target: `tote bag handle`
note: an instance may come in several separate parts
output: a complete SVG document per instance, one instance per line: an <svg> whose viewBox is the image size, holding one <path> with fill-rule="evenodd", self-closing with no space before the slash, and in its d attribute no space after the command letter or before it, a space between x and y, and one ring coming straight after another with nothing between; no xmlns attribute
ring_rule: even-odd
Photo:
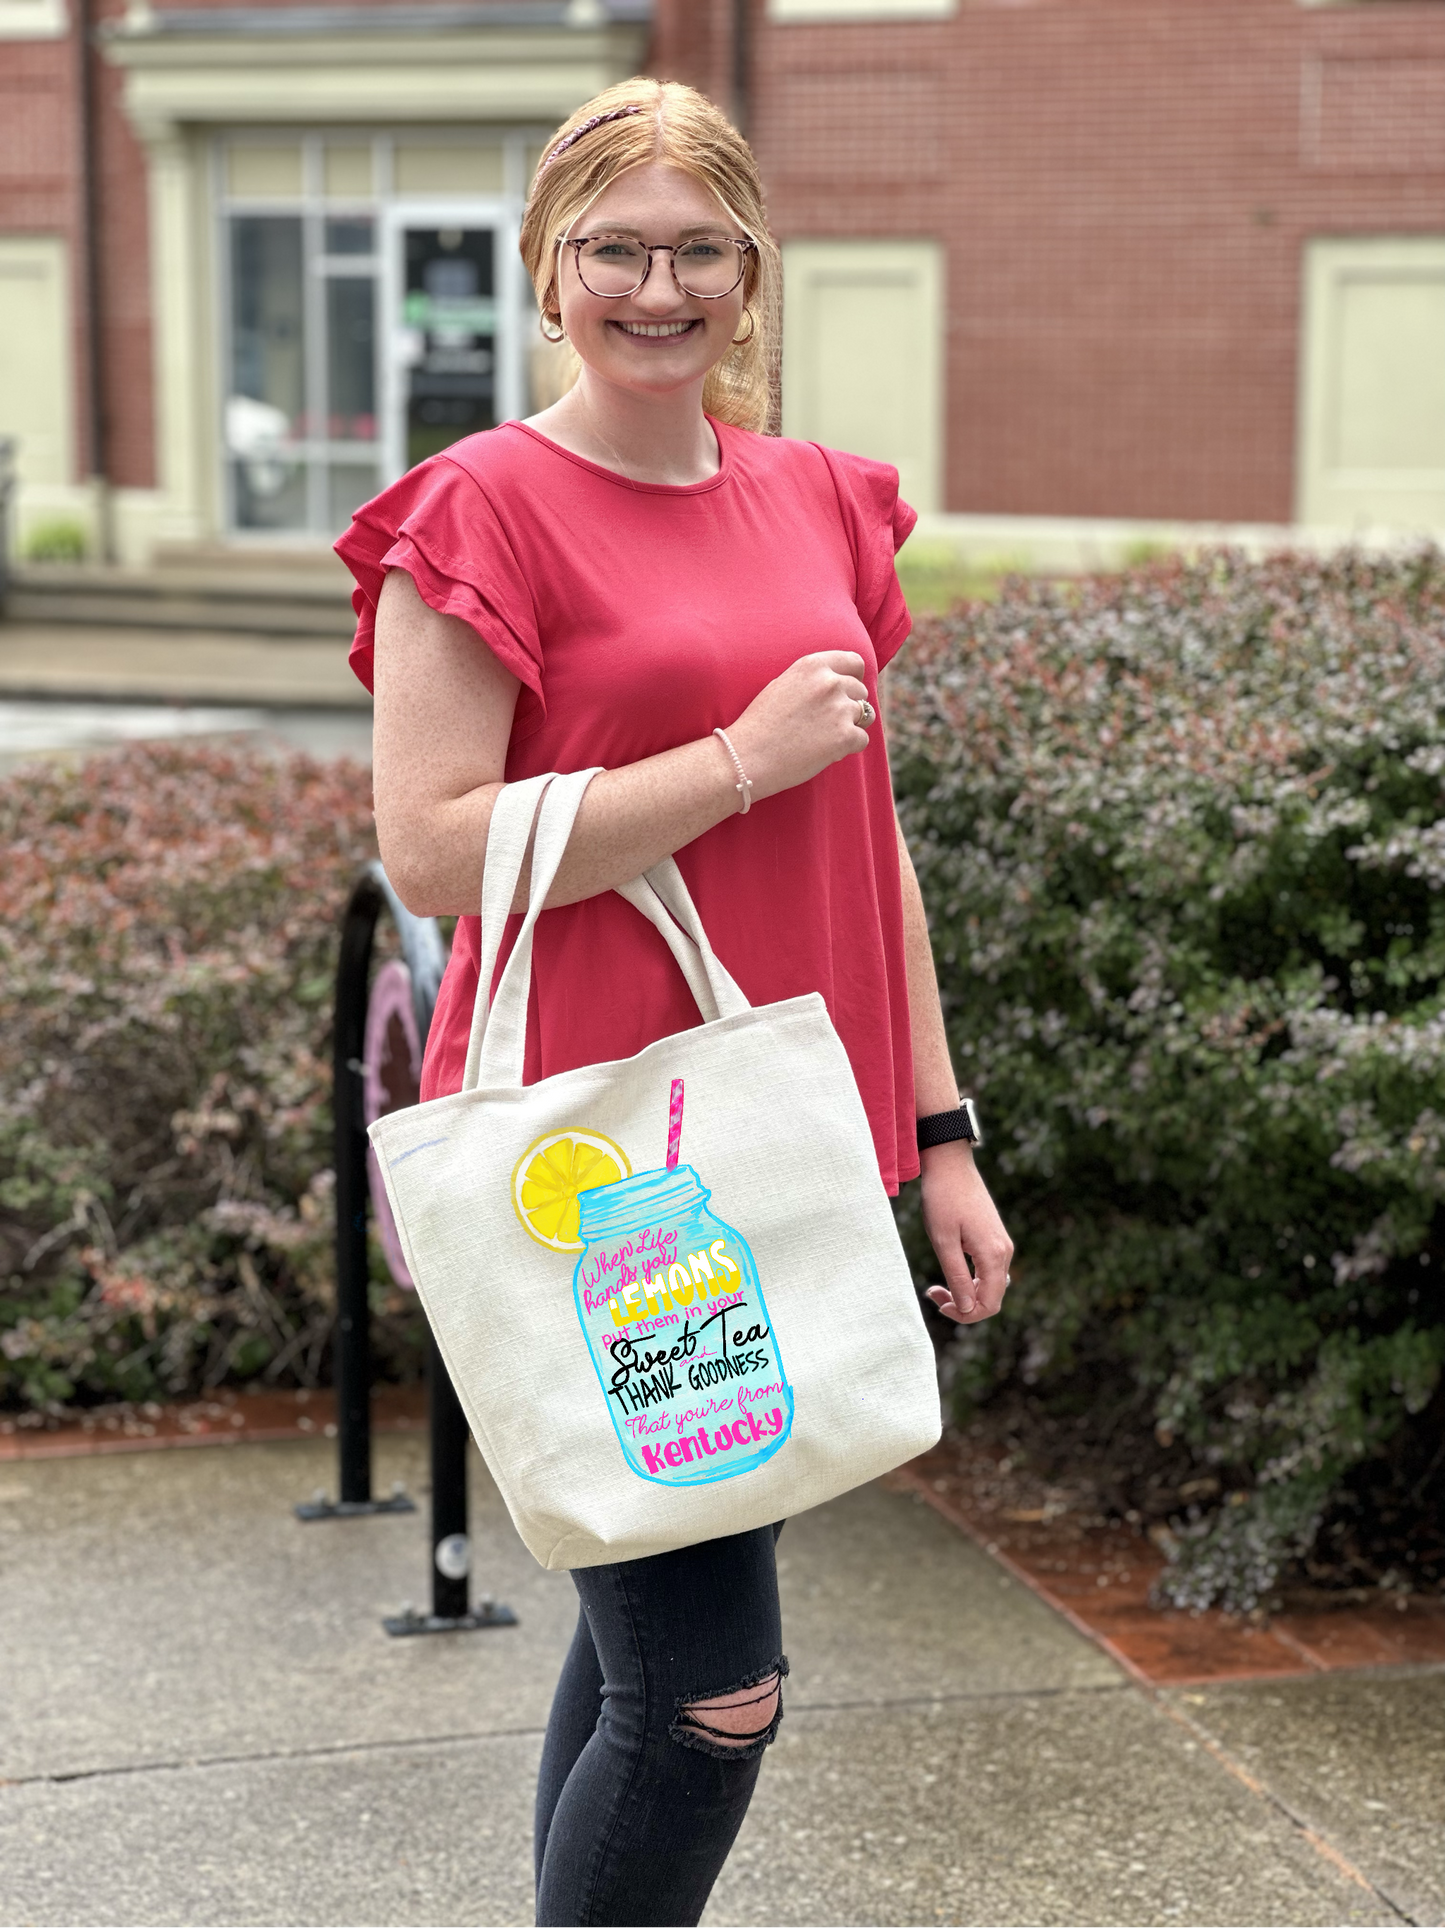
<svg viewBox="0 0 1445 1928"><path fill-rule="evenodd" d="M688 982L706 1023L751 1009L750 1002L714 952L681 872L670 855L631 883L617 887L617 894L635 906L660 932Z"/></svg>
<svg viewBox="0 0 1445 1928"><path fill-rule="evenodd" d="M487 1026L490 989L502 941L541 801L554 779L554 772L503 785L493 808L485 856L480 922L478 991L474 1004L462 1090L476 1086L483 1038Z"/></svg>
<svg viewBox="0 0 1445 1928"><path fill-rule="evenodd" d="M463 1087L520 1088L523 1075L534 928L559 867L585 790L597 769L560 776L548 774L504 787L494 808L485 865L479 978ZM618 890L661 934L682 971L705 1023L750 1009L746 997L714 953L680 871L670 857ZM535 816L537 825L533 849L529 904L521 929L488 1010L488 991Z"/></svg>

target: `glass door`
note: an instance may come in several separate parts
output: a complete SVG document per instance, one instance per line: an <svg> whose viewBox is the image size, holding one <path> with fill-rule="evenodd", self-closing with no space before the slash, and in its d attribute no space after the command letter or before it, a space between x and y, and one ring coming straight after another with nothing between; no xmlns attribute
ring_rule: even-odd
<svg viewBox="0 0 1445 1928"><path fill-rule="evenodd" d="M398 475L462 438L490 428L521 411L515 362L515 279L508 257L516 251L513 224L502 209L477 206L460 209L401 205L389 209L387 300L390 318L387 443L389 472Z"/></svg>
<svg viewBox="0 0 1445 1928"><path fill-rule="evenodd" d="M405 407L405 458L408 469L462 437L496 426L496 362L495 233L490 227L408 227L403 230L405 285L402 304L406 362Z"/></svg>

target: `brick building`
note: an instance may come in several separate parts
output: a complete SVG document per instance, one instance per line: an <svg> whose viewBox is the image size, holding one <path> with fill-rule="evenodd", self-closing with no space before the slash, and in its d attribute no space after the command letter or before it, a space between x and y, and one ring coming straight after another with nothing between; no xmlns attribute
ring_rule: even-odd
<svg viewBox="0 0 1445 1928"><path fill-rule="evenodd" d="M741 62L732 0L657 0L653 66L741 103L769 188L771 218L788 257L787 432L887 451L927 507L963 513L1445 528L1445 5L1439 0L1368 0L1311 6L1288 0L778 0L752 8Z"/></svg>
<svg viewBox="0 0 1445 1928"><path fill-rule="evenodd" d="M377 481L470 427L526 407L534 321L512 241L536 141L581 98L639 65L696 82L747 120L787 258L785 429L896 460L915 503L951 515L1445 528L1445 0L615 0L319 5L0 0L0 430L21 436L27 512L89 512L88 476L108 476L117 546L135 558L157 541L321 539ZM78 79L87 5L96 8L89 196Z"/></svg>

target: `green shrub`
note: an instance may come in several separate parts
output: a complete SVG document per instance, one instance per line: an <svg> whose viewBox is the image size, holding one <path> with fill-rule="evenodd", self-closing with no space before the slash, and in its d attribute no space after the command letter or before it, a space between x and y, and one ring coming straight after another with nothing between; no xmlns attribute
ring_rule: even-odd
<svg viewBox="0 0 1445 1928"><path fill-rule="evenodd" d="M30 527L22 543L22 555L27 562L82 562L85 558L88 546L87 533L82 523L67 517L55 517L38 521Z"/></svg>
<svg viewBox="0 0 1445 1928"><path fill-rule="evenodd" d="M192 747L146 746L65 769L32 767L0 783L0 1403L52 1409L97 1398L172 1396L231 1380L313 1385L323 1374L333 1314L329 1029L339 910L359 864L373 853L368 773L358 768ZM408 1363L417 1342L409 1303L375 1285L382 1364Z"/></svg>
<svg viewBox="0 0 1445 1928"><path fill-rule="evenodd" d="M1430 1401L1445 1360L1445 1033L1440 990L1445 957L1445 558L1433 551L1395 560L1280 558L1254 565L1226 553L1070 586L1010 584L996 603L925 621L891 679L890 732L901 809L926 898L960 1078L979 1095L993 1139L985 1162L1020 1248L1004 1316L956 1340L961 1396L979 1399L1004 1383L1143 1400L1164 1444L1178 1442L1221 1478L1224 1503L1186 1526L1163 1593L1177 1604L1252 1607L1310 1542L1341 1483Z"/></svg>

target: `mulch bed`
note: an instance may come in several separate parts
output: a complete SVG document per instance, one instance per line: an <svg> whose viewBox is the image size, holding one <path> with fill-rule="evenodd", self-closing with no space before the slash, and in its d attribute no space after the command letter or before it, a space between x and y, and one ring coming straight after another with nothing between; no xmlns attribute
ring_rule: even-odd
<svg viewBox="0 0 1445 1928"><path fill-rule="evenodd" d="M1172 1685L1236 1679L1295 1676L1378 1665L1445 1662L1445 1599L1439 1592L1390 1587L1286 1585L1264 1608L1249 1616L1155 1608L1150 1601L1155 1581L1165 1568L1168 1526L1134 1507L1126 1517L1114 1509L1110 1476L1077 1461L1069 1474L1049 1479L1039 1468L1050 1457L1018 1439L1027 1422L1016 1413L947 1433L936 1449L889 1477L894 1487L913 1492L994 1556L1142 1681ZM1192 1482L1167 1492L1177 1514L1188 1509ZM1149 1511L1162 1514L1166 1488L1154 1485L1160 1499Z"/></svg>
<svg viewBox="0 0 1445 1928"><path fill-rule="evenodd" d="M201 1399L175 1404L107 1404L61 1418L31 1413L0 1415L0 1462L70 1457L161 1448L226 1445L322 1436L336 1436L334 1395L330 1390L293 1390L252 1393L221 1390ZM372 1427L377 1432L416 1431L426 1428L426 1395L421 1387L381 1386L372 1393Z"/></svg>

